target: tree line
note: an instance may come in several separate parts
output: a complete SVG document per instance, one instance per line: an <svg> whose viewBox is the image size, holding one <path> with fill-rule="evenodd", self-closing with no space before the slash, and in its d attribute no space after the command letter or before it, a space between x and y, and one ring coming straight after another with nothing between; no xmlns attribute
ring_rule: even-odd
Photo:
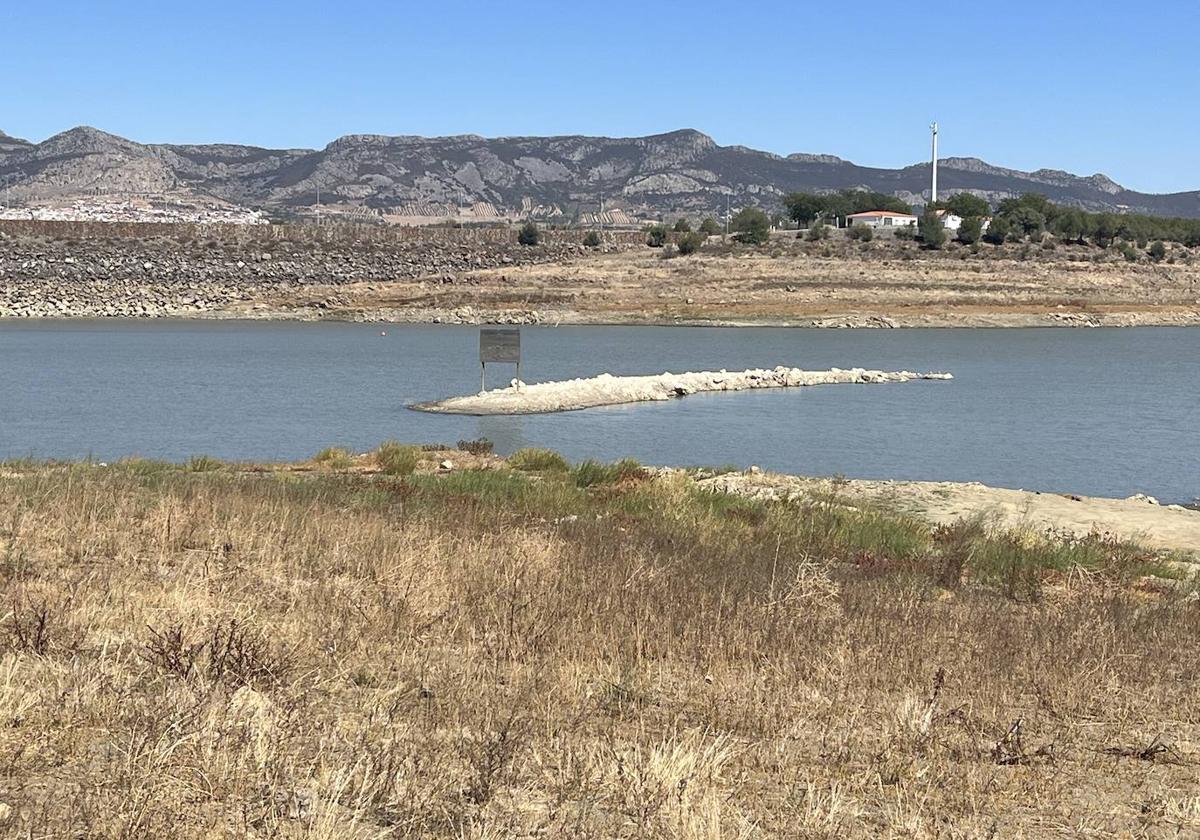
<svg viewBox="0 0 1200 840"><path fill-rule="evenodd" d="M1200 247L1200 219L1153 216L1129 213L1091 212L1054 203L1040 194L1030 193L1000 201L994 208L982 197L964 192L927 207L919 228L924 239L936 241L935 248L945 241L935 231L941 227L934 211L945 210L964 219L957 238L968 245L982 239L994 244L1039 239L1048 232L1063 241L1106 248L1117 242L1132 242L1143 248L1151 241L1172 242L1191 247ZM796 192L785 196L783 203L788 215L802 227L810 227L845 219L855 213L877 210L911 213L911 207L899 198L865 190L843 190L835 193L819 194Z"/></svg>

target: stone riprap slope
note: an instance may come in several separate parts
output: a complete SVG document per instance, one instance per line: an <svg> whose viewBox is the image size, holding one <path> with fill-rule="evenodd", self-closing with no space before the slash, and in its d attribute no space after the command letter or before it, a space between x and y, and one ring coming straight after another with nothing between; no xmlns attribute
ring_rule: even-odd
<svg viewBox="0 0 1200 840"><path fill-rule="evenodd" d="M798 387L829 384L869 384L918 380L950 380L953 375L945 373L890 372L857 368L845 370L836 368L826 371L808 371L780 366L773 369L753 369L737 372L729 371L673 373L643 376L614 376L607 373L591 378L527 385L520 383L470 396L455 397L436 402L417 404L413 408L429 412L480 415L547 413L645 401L663 401L702 392Z"/></svg>
<svg viewBox="0 0 1200 840"><path fill-rule="evenodd" d="M146 317L183 316L230 310L239 303L269 297L293 298L315 287L322 292L309 306L317 312L340 305L336 288L355 283L406 281L428 278L439 283L453 283L462 272L571 258L581 250L576 244L555 244L530 248L499 242L457 242L435 239L378 243L222 242L215 240L115 239L44 240L0 235L0 317Z"/></svg>

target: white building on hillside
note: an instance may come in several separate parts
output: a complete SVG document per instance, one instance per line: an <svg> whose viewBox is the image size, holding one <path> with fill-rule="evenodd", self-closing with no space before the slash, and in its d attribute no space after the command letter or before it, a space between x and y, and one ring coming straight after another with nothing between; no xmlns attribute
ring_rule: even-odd
<svg viewBox="0 0 1200 840"><path fill-rule="evenodd" d="M910 227L918 224L918 217L914 215L880 210L875 210L848 215L847 220L848 225L861 224L874 228Z"/></svg>
<svg viewBox="0 0 1200 840"><path fill-rule="evenodd" d="M936 212L941 221L945 230L950 231L957 231L961 227L963 220L960 216L949 212L943 208L936 211Z"/></svg>

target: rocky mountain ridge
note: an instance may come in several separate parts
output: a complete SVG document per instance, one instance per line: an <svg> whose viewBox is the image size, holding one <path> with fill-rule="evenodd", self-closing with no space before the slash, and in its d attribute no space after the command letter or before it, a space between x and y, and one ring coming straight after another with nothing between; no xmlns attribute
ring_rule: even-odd
<svg viewBox="0 0 1200 840"><path fill-rule="evenodd" d="M321 149L270 149L232 144L143 144L89 127L77 127L35 144L0 133L0 183L7 184L12 201L26 204L103 195L182 196L203 200L215 199L286 215L314 207L319 189L322 206L373 214L418 215L477 205L494 207L499 216L566 216L596 210L600 203L641 215L712 213L751 204L775 210L786 192L864 188L898 196L915 204L928 194L929 163L894 169L864 167L831 155L796 153L785 157L740 146L720 146L707 135L690 129L636 138L575 136L527 137L345 135ZM1054 201L1091 210L1200 217L1200 191L1150 195L1126 189L1102 174L1082 177L1050 168L1027 172L994 166L973 157L950 157L940 161L939 184L944 194L968 190L994 201L1026 192L1040 192Z"/></svg>

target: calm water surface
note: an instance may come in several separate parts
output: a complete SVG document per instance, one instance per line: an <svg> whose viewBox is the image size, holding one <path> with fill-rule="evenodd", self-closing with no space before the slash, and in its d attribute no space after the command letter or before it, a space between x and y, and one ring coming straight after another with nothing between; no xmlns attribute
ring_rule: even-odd
<svg viewBox="0 0 1200 840"><path fill-rule="evenodd" d="M852 330L595 327L523 328L526 381L586 376L607 370L619 374L785 365L818 368L858 366L952 371L955 381L698 395L664 404L640 404L541 416L477 418L429 415L406 410L404 405L478 389L477 327L221 322L0 322L0 457L113 458L134 454L179 460L201 452L228 459L298 459L334 443L365 451L388 437L419 443L486 436L504 453L529 444L556 448L572 459L631 457L657 464L751 465L804 474L971 481L1011 487L1118 496L1144 492L1175 502L1200 497L1200 329ZM489 385L509 379L513 369L497 366Z"/></svg>

